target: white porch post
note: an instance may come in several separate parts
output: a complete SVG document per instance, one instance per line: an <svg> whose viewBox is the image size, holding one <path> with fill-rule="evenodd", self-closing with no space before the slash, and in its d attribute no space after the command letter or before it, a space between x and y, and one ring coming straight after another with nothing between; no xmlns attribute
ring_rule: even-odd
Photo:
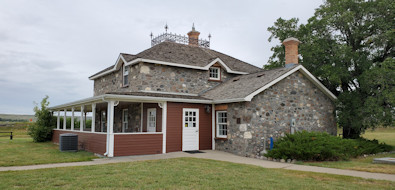
<svg viewBox="0 0 395 190"><path fill-rule="evenodd" d="M64 109L64 113L63 122L63 129L66 130L67 129L66 125L67 125L66 119L67 109Z"/></svg>
<svg viewBox="0 0 395 190"><path fill-rule="evenodd" d="M60 129L60 111L59 109L57 116L57 129Z"/></svg>
<svg viewBox="0 0 395 190"><path fill-rule="evenodd" d="M80 131L83 131L84 121L84 116L83 118L84 112L84 105L82 105L81 108L80 123Z"/></svg>
<svg viewBox="0 0 395 190"><path fill-rule="evenodd" d="M71 122L71 129L73 132L74 128L74 113L75 109L73 106L71 110L72 111Z"/></svg>
<svg viewBox="0 0 395 190"><path fill-rule="evenodd" d="M108 152L108 157L113 157L114 155L114 133L113 129L114 119L114 101L108 101L107 118L107 134L108 142L107 140L108 146L107 144L108 149L107 154Z"/></svg>
<svg viewBox="0 0 395 190"><path fill-rule="evenodd" d="M91 132L95 132L95 121L96 107L96 103L93 103L92 106L92 119L91 128Z"/></svg>
<svg viewBox="0 0 395 190"><path fill-rule="evenodd" d="M215 122L216 118L215 111L215 104L212 104L212 150L215 150L215 133L216 129Z"/></svg>
<svg viewBox="0 0 395 190"><path fill-rule="evenodd" d="M167 136L166 137L167 127L167 102L164 102L162 108L162 128L163 140L162 145L163 145L162 149L162 153L166 153L166 142L167 144L166 140Z"/></svg>

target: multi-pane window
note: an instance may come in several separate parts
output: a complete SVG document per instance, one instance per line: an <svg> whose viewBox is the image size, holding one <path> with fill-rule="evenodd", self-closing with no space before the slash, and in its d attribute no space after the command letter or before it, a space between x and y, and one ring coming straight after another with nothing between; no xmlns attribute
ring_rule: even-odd
<svg viewBox="0 0 395 190"><path fill-rule="evenodd" d="M129 75L129 67L125 66L125 63L123 66L123 86L127 86L129 83L128 77Z"/></svg>
<svg viewBox="0 0 395 190"><path fill-rule="evenodd" d="M220 68L218 67L212 67L210 68L209 69L209 78L212 80L220 80Z"/></svg>
<svg viewBox="0 0 395 190"><path fill-rule="evenodd" d="M227 138L227 112L225 111L218 111L217 114L217 137L223 138Z"/></svg>
<svg viewBox="0 0 395 190"><path fill-rule="evenodd" d="M147 109L147 118L148 122L147 123L148 129L147 127L148 132L156 132L156 108L149 108L151 109Z"/></svg>
<svg viewBox="0 0 395 190"><path fill-rule="evenodd" d="M125 132L128 128L128 109L123 109L122 112L122 132Z"/></svg>
<svg viewBox="0 0 395 190"><path fill-rule="evenodd" d="M196 117L197 119L196 112L194 111L185 111L184 120L185 118L185 126L183 127L196 127Z"/></svg>

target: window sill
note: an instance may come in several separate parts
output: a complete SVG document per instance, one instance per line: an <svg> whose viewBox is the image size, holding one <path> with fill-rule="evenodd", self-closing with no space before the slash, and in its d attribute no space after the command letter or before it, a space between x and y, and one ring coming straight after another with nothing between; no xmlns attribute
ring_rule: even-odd
<svg viewBox="0 0 395 190"><path fill-rule="evenodd" d="M129 87L129 85L125 85L120 88L125 88Z"/></svg>
<svg viewBox="0 0 395 190"><path fill-rule="evenodd" d="M223 82L219 79L210 79L207 81L219 82Z"/></svg>
<svg viewBox="0 0 395 190"><path fill-rule="evenodd" d="M224 137L216 137L213 139L218 140L228 140L228 138Z"/></svg>

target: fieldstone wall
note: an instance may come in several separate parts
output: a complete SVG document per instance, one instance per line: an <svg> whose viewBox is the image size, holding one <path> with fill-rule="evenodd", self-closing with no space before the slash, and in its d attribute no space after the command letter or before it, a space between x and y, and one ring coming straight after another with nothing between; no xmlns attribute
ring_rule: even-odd
<svg viewBox="0 0 395 190"><path fill-rule="evenodd" d="M337 133L334 113L335 107L332 101L324 94L300 72L296 72L279 82L275 85L254 97L251 102L245 102L229 104L227 109L228 117L228 138L225 140L216 139L216 150L220 150L233 153L238 155L258 158L262 158L264 153L264 148L269 149L268 139L272 136L275 140L292 131L290 125L293 118L295 121L295 131L304 130L326 132L333 135ZM240 124L236 124L239 117Z"/></svg>
<svg viewBox="0 0 395 190"><path fill-rule="evenodd" d="M183 68L156 64L144 63L140 63L130 67L129 82L129 87L122 87L122 69L107 75L99 78L94 81L94 96L100 95L109 92L134 92L142 90L149 91L161 91L168 92L187 93L198 94L207 91L221 83L217 81L209 81L209 71ZM221 69L221 81L225 81L237 75L227 73L224 69Z"/></svg>

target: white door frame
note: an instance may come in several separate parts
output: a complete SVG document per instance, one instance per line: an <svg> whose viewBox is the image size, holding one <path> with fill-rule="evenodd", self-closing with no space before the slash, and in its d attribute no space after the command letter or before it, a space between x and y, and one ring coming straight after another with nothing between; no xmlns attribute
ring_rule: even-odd
<svg viewBox="0 0 395 190"><path fill-rule="evenodd" d="M197 150L199 150L199 109L195 108L183 108L182 115L182 151ZM195 138L196 147L192 148L185 147L184 138L185 130L184 132L185 126L185 112L188 111L196 112L196 128L193 130L196 130L196 140Z"/></svg>
<svg viewBox="0 0 395 190"><path fill-rule="evenodd" d="M156 108L148 108L147 111L147 132L156 132L157 128L157 117L156 117L157 115ZM149 130L150 122L149 114L151 111L155 111L155 129L152 131Z"/></svg>

